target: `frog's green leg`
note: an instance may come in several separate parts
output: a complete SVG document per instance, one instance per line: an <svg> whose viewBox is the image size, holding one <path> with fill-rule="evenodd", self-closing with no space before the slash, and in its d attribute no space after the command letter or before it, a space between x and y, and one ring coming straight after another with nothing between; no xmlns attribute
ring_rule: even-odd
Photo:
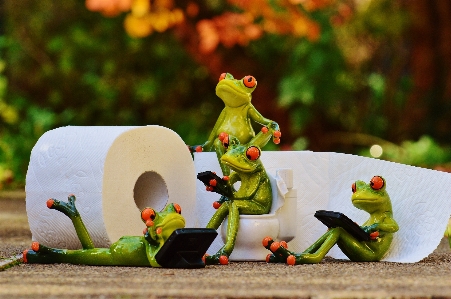
<svg viewBox="0 0 451 299"><path fill-rule="evenodd" d="M263 240L264 247L271 251L273 255L277 257L277 261L284 259L287 263L291 265L305 263L319 263L329 251L337 242L340 235L339 231L335 229L332 229L327 232L311 246L304 251L303 253L299 254L293 253L283 246L278 242L274 242L272 239L267 241Z"/></svg>
<svg viewBox="0 0 451 299"><path fill-rule="evenodd" d="M212 228L217 229L227 215L229 216L228 220L227 231L227 237L226 244L214 255L205 257L205 262L207 265L218 264L228 264L228 258L233 250L239 225L239 211L237 206L234 201L225 201L219 208L210 221L207 225L207 228Z"/></svg>
<svg viewBox="0 0 451 299"><path fill-rule="evenodd" d="M221 162L221 158L225 153L227 150L228 149L224 147L223 143L220 139L216 138L216 139L213 146L223 174L225 176L229 176L230 174L230 168L222 163Z"/></svg>
<svg viewBox="0 0 451 299"><path fill-rule="evenodd" d="M23 258L25 263L37 263L41 264L62 263L80 264L89 265L117 265L108 248L85 249L79 250L73 250L50 248L33 241L31 249L23 251Z"/></svg>
<svg viewBox="0 0 451 299"><path fill-rule="evenodd" d="M25 263L37 263L41 264L62 263L78 264L98 266L149 266L149 261L147 258L145 246L139 245L146 242L140 242L141 237L123 237L117 242L112 244L110 248L101 248L74 250L50 248L33 241L31 248L23 252L23 258ZM158 264L150 263L151 266L159 266Z"/></svg>
<svg viewBox="0 0 451 299"><path fill-rule="evenodd" d="M216 230L217 230L225 218L228 214L229 213L229 209L228 205L230 202L228 201L224 201L214 214L207 225L206 228L212 228Z"/></svg>
<svg viewBox="0 0 451 299"><path fill-rule="evenodd" d="M69 195L68 199L68 203L62 202L58 200L54 199L49 199L47 202L47 206L48 208L57 210L61 212L70 218L73 224L76 231L78 237L82 245L83 249L92 249L95 247L93 242L86 228L76 207L75 204L76 197L73 195Z"/></svg>
<svg viewBox="0 0 451 299"><path fill-rule="evenodd" d="M306 264L319 263L326 255L335 244L337 244L346 256L353 261L379 261L381 257L364 243L357 240L345 230L340 227L336 227L329 230L313 244L303 252L299 254L292 254L286 258L287 263L291 265L298 264ZM271 248L270 250L279 254L282 252L286 256L289 251L279 245L279 248Z"/></svg>
<svg viewBox="0 0 451 299"><path fill-rule="evenodd" d="M266 205L264 205L252 200L234 200L234 202L237 206L239 210L240 216L241 214L246 215L260 215L269 213L271 206L271 202L270 202Z"/></svg>
<svg viewBox="0 0 451 299"><path fill-rule="evenodd" d="M262 214L267 213L267 207L264 206L256 202L249 200L235 200L224 202L218 209L209 222L206 227L217 229L228 214L227 238L226 243L215 255L205 257L206 265L222 263L223 264L228 264L228 259L234 248L239 227L240 214ZM227 261L221 262L221 259L225 260L227 257Z"/></svg>
<svg viewBox="0 0 451 299"><path fill-rule="evenodd" d="M229 213L229 206L231 202L232 201L224 201L214 214L207 225L206 228L212 228L216 230L217 230L225 218ZM212 256L207 256L209 255L204 256L204 260L206 265L211 265L220 263L223 264L228 264L228 255L225 254L221 248L216 254Z"/></svg>

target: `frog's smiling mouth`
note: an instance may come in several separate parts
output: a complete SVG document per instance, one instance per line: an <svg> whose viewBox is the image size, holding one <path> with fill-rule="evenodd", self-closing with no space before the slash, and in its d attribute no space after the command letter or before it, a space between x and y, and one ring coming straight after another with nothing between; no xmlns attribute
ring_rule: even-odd
<svg viewBox="0 0 451 299"><path fill-rule="evenodd" d="M238 172L250 172L254 170L254 169L249 167L245 168L246 167L240 167L227 161L226 159L221 159L222 163L228 166L232 169Z"/></svg>
<svg viewBox="0 0 451 299"><path fill-rule="evenodd" d="M171 226L179 228L183 228L185 225L185 221L183 217L174 217L167 220L165 219L161 225L159 225L155 228L161 228L163 229L168 226ZM178 225L177 223L178 221Z"/></svg>
<svg viewBox="0 0 451 299"><path fill-rule="evenodd" d="M153 227L155 232L158 230L163 231L166 229L170 228L172 229L173 228L177 229L178 228L182 228L185 226L185 222L184 218L180 216L181 217L172 217L168 219L167 218L165 219L159 224Z"/></svg>
<svg viewBox="0 0 451 299"><path fill-rule="evenodd" d="M376 199L372 199L362 198L360 199L352 199L352 202L355 203L373 203L378 201Z"/></svg>
<svg viewBox="0 0 451 299"><path fill-rule="evenodd" d="M224 80L219 83L217 87L218 90L222 90L226 92L231 92L227 90L231 90L233 94L239 93L245 95L249 94L246 92L239 86L234 82L229 82Z"/></svg>
<svg viewBox="0 0 451 299"><path fill-rule="evenodd" d="M383 203L383 200L380 200L380 198L373 198L375 199L367 198L354 198L351 200L353 205L370 205L377 206L382 203Z"/></svg>
<svg viewBox="0 0 451 299"><path fill-rule="evenodd" d="M222 84L218 84L216 88L216 93L226 104L226 101L229 106L240 106L249 102L250 98L250 93L248 93L242 89L234 83L226 83L226 82ZM224 80L219 83L226 81Z"/></svg>

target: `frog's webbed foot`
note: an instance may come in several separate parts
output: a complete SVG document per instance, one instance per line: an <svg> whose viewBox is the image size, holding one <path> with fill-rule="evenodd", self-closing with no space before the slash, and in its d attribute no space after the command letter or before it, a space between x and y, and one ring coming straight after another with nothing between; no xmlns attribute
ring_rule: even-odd
<svg viewBox="0 0 451 299"><path fill-rule="evenodd" d="M307 253L296 254L288 250L286 241L277 242L269 237L265 237L262 242L263 246L272 252L272 254L268 254L266 261L268 263L285 263L285 262L289 265L293 265L311 263L317 263L321 261L321 258L318 259L315 255Z"/></svg>
<svg viewBox="0 0 451 299"><path fill-rule="evenodd" d="M286 242L284 241L278 242L274 241L271 237L267 237L263 239L262 243L264 247L272 252L272 254L268 254L266 258L266 262L269 263L284 263L286 262L288 257L293 255L293 253L288 250L288 246Z"/></svg>
<svg viewBox="0 0 451 299"><path fill-rule="evenodd" d="M23 259L24 263L47 263L56 262L56 260L54 260L55 255L62 254L64 250L52 248L43 245L38 242L33 242L30 249L23 251Z"/></svg>
<svg viewBox="0 0 451 299"><path fill-rule="evenodd" d="M215 254L211 256L206 254L203 259L205 264L208 265L219 265L217 264L223 265L227 265L229 262L229 256L224 250L220 250Z"/></svg>
<svg viewBox="0 0 451 299"><path fill-rule="evenodd" d="M47 207L50 209L54 209L60 211L71 219L72 219L77 216L79 216L79 213L75 205L75 199L76 201L75 195L72 194L68 196L68 202L62 202L58 200L52 198L47 200Z"/></svg>
<svg viewBox="0 0 451 299"><path fill-rule="evenodd" d="M265 135L268 133L272 134L272 139L275 144L279 144L280 142L281 135L282 135L280 131L279 126L276 122L273 121L262 127L261 132ZM268 138L266 142L268 142L270 137L266 137Z"/></svg>
<svg viewBox="0 0 451 299"><path fill-rule="evenodd" d="M63 202L52 198L47 200L47 207L50 209L54 209L61 212L70 218L73 224L76 231L78 237L82 245L83 249L91 249L95 247L93 242L85 226L77 209L75 205L75 201L76 199L75 195L72 194L68 196L68 202Z"/></svg>

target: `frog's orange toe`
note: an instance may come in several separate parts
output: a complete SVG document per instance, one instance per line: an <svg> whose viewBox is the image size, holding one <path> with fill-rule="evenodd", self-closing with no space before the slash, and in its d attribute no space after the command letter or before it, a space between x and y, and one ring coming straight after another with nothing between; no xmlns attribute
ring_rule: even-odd
<svg viewBox="0 0 451 299"><path fill-rule="evenodd" d="M262 244L266 249L267 247L272 240L272 238L268 236L269 237L265 237L262 241Z"/></svg>
<svg viewBox="0 0 451 299"><path fill-rule="evenodd" d="M206 257L210 255L208 254L204 254L202 258L203 263L206 264Z"/></svg>
<svg viewBox="0 0 451 299"><path fill-rule="evenodd" d="M270 246L270 251L274 253L280 248L280 242L273 242Z"/></svg>
<svg viewBox="0 0 451 299"><path fill-rule="evenodd" d="M23 254L23 261L24 263L28 263L27 257L28 251L28 249L24 250L22 254Z"/></svg>
<svg viewBox="0 0 451 299"><path fill-rule="evenodd" d="M292 266L296 264L296 259L294 255L289 255L291 256L288 256L286 261L288 265L291 265Z"/></svg>
<svg viewBox="0 0 451 299"><path fill-rule="evenodd" d="M272 254L268 254L266 257L266 262L269 263L270 261L270 257L271 259Z"/></svg>
<svg viewBox="0 0 451 299"><path fill-rule="evenodd" d="M39 242L32 242L31 249L36 252L38 252L40 247L40 246Z"/></svg>
<svg viewBox="0 0 451 299"><path fill-rule="evenodd" d="M46 204L49 209L52 208L53 204L54 204L54 200L50 198L50 199L47 200Z"/></svg>
<svg viewBox="0 0 451 299"><path fill-rule="evenodd" d="M227 265L229 262L228 257L223 255L219 257L219 263L222 265Z"/></svg>
<svg viewBox="0 0 451 299"><path fill-rule="evenodd" d="M286 241L281 241L280 243L280 247L281 246L286 249L288 248L288 245Z"/></svg>

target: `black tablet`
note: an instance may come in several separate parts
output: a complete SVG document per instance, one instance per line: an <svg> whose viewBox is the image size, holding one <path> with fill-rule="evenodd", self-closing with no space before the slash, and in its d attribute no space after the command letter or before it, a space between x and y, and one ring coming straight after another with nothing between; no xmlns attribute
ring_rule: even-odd
<svg viewBox="0 0 451 299"><path fill-rule="evenodd" d="M170 268L200 268L205 267L202 257L208 249L217 235L216 229L196 228L183 228L175 230L164 244L155 257L157 262L163 267Z"/></svg>
<svg viewBox="0 0 451 299"><path fill-rule="evenodd" d="M313 215L329 228L340 227L344 229L359 241L370 241L370 234L364 231L360 226L350 219L345 215L339 212L329 211L323 210L319 210Z"/></svg>
<svg viewBox="0 0 451 299"><path fill-rule="evenodd" d="M224 180L218 176L213 172L209 171L204 171L206 172L202 172L198 173L197 178L204 183L205 186L210 186L210 181L214 179L215 181L216 179L216 186L214 186L212 191L225 196L230 197L231 195L231 190L229 186L227 185L227 181Z"/></svg>

